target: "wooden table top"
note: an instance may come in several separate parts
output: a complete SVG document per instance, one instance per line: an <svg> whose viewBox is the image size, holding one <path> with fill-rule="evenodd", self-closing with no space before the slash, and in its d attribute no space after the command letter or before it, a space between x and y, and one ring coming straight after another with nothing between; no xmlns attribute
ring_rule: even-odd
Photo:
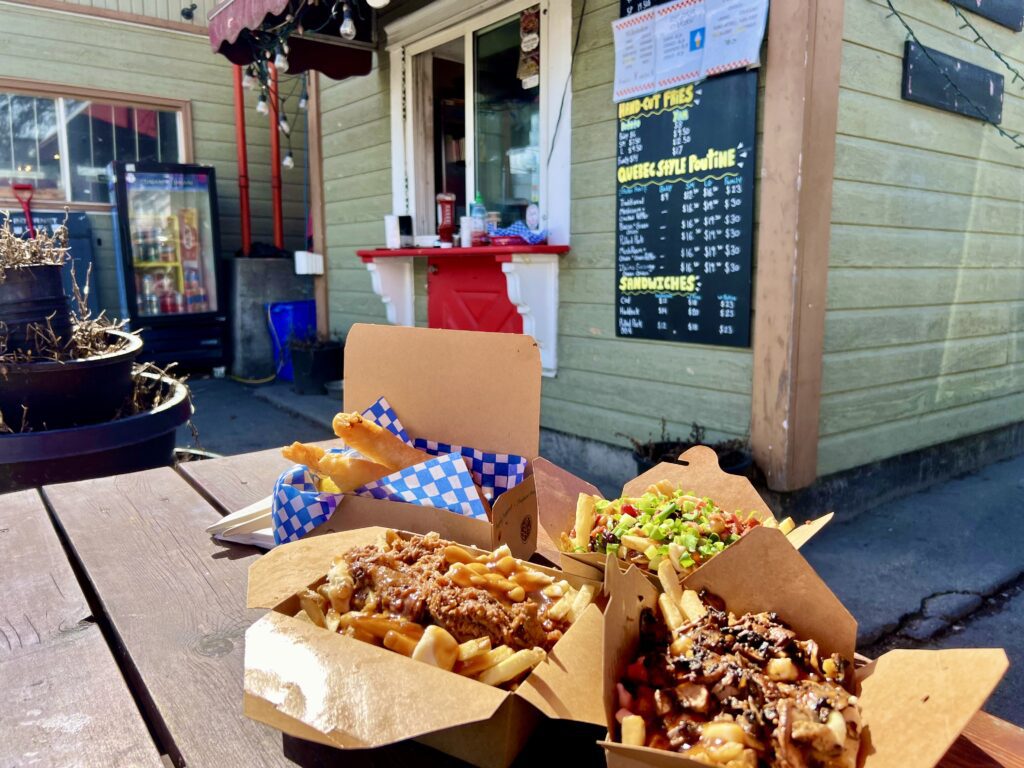
<svg viewBox="0 0 1024 768"><path fill-rule="evenodd" d="M0 767L30 765L231 766L319 765L340 760L336 751L288 737L242 715L244 632L262 612L244 608L248 565L260 555L256 549L213 541L203 530L222 515L266 496L286 463L275 450L6 494L0 507ZM1024 768L1024 730L980 711L941 762L942 768ZM344 765L452 765L456 762L414 741L386 748L344 753ZM545 731L543 726L516 763L525 765L553 757L551 744L565 743L576 750L571 757L578 766L602 763L599 750L578 751L592 735L586 731L570 743Z"/></svg>

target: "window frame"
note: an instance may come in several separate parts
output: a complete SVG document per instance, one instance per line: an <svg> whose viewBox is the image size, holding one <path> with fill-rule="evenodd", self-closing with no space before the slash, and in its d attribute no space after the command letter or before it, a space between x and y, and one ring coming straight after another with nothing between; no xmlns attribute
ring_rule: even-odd
<svg viewBox="0 0 1024 768"><path fill-rule="evenodd" d="M92 88L4 77L0 76L0 92L55 99L59 123L58 139L60 147L62 184L65 195L63 200L38 200L39 207L52 206L66 207L73 211L110 211L114 205L108 203L73 201L69 200L71 179L67 144L67 131L64 122L64 102L60 99L74 99L87 100L117 107L141 108L176 112L179 143L179 154L178 163L194 163L191 105L191 101ZM11 194L9 188L0 187L0 209L20 210L20 204Z"/></svg>
<svg viewBox="0 0 1024 768"><path fill-rule="evenodd" d="M551 244L568 244L570 227L571 78L572 15L570 3L560 0L436 0L432 4L385 27L390 67L391 146L393 211L412 215L419 233L433 220L434 201L425 199L424 189L433 187L433 157L424 148L419 126L423 124L414 107L423 100L416 87L424 81L415 72L414 57L462 37L467 71L465 95L466 113L466 176L467 200L472 200L476 169L474 41L474 34L533 6L541 7L540 130L539 146L542 157L540 172L542 226L548 229Z"/></svg>

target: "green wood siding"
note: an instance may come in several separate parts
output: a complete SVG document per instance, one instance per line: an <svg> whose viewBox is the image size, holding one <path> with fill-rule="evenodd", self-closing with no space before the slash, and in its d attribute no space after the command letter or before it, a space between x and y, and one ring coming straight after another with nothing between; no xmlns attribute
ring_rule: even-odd
<svg viewBox="0 0 1024 768"><path fill-rule="evenodd" d="M194 1L197 6L194 16L194 23L199 27L205 26L208 13L217 5L217 0L63 0L68 6L83 6L87 10L91 8L109 11L115 11L147 16L158 19L179 22L185 22L181 15L181 9Z"/></svg>
<svg viewBox="0 0 1024 768"><path fill-rule="evenodd" d="M846 4L835 174L819 451L819 474L825 474L1021 420L1024 412L1024 154L990 127L974 120L900 100L904 31L879 0L849 0ZM897 4L926 45L1006 75L1003 126L1013 132L1024 129L1024 95L996 58L972 40L948 5L930 0L902 0ZM974 25L1019 68L1024 67L1024 42L1019 35L971 14Z"/></svg>
<svg viewBox="0 0 1024 768"><path fill-rule="evenodd" d="M216 167L223 253L232 254L241 245L231 64L211 52L207 37L114 23L105 20L33 8L4 5L0 7L0 76L191 101L194 161ZM272 231L269 155L269 129L266 118L254 112L254 96L247 91L248 108L246 112L253 239L271 243ZM297 168L282 171L286 247L302 248L305 228L303 206L304 120L293 126L292 143ZM96 238L97 283L102 305L111 309L117 305L111 216L104 213L90 214ZM282 94L291 93L293 79L283 79ZM291 100L286 112L293 117L295 99ZM132 6L150 6L136 0Z"/></svg>

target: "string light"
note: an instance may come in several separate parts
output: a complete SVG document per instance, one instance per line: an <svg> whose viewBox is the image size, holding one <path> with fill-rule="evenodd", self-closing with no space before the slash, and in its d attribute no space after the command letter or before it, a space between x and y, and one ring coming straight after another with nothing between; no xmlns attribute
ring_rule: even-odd
<svg viewBox="0 0 1024 768"><path fill-rule="evenodd" d="M352 18L351 11L349 4L347 2L342 5L343 20L339 28L339 33L345 40L353 40L356 36L357 32L355 24Z"/></svg>
<svg viewBox="0 0 1024 768"><path fill-rule="evenodd" d="M290 169L294 168L295 163L293 155L291 150L289 149L282 160L282 166L286 169Z"/></svg>
<svg viewBox="0 0 1024 768"><path fill-rule="evenodd" d="M265 93L261 93L257 101L256 110L259 114L264 115L269 115L269 108L267 98Z"/></svg>
<svg viewBox="0 0 1024 768"><path fill-rule="evenodd" d="M378 10L383 8L389 5L390 0L367 0L367 5L374 10Z"/></svg>
<svg viewBox="0 0 1024 768"><path fill-rule="evenodd" d="M251 67L247 67L244 72L242 80L242 84L243 88L250 90L255 86L256 80L253 76Z"/></svg>
<svg viewBox="0 0 1024 768"><path fill-rule="evenodd" d="M290 136L291 128L289 124L286 116L282 113L279 120L279 127L282 133L286 136Z"/></svg>
<svg viewBox="0 0 1024 768"><path fill-rule="evenodd" d="M287 57L283 46L278 49L274 59L274 66L279 72L283 72L287 71L289 65Z"/></svg>

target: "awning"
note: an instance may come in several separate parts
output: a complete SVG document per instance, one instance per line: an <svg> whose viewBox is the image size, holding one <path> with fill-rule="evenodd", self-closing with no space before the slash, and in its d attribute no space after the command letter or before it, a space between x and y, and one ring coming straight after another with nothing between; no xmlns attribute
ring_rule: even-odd
<svg viewBox="0 0 1024 768"><path fill-rule="evenodd" d="M222 0L210 13L208 19L209 38L214 52L222 54L234 64L245 65L253 61L255 49L251 32L278 24L297 7L303 16L304 32L291 35L288 40L288 74L297 74L310 70L318 71L335 80L369 74L372 67L372 19L354 19L361 33L354 42L346 40L337 35L337 25L329 17L329 3L308 4L297 0Z"/></svg>

